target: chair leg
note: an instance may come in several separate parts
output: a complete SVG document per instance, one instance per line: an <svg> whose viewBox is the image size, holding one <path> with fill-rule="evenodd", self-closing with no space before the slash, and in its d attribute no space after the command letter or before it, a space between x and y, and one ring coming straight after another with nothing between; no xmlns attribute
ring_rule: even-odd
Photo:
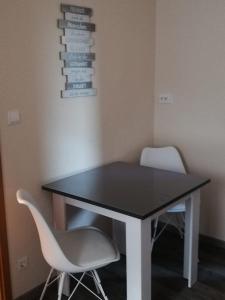
<svg viewBox="0 0 225 300"><path fill-rule="evenodd" d="M98 283L99 290L100 290L102 295L105 300L108 300L108 298L105 293L102 287L100 279L98 274L96 270L93 270L93 273L96 279L97 285Z"/></svg>
<svg viewBox="0 0 225 300"><path fill-rule="evenodd" d="M176 216L177 225L176 227L180 235L181 239L185 238L184 237L184 230L182 225L183 221L181 218L181 213L177 213Z"/></svg>
<svg viewBox="0 0 225 300"><path fill-rule="evenodd" d="M152 238L151 243L151 250L152 252L153 248L156 237L158 225L158 222L159 218L157 217L154 221L154 229Z"/></svg>
<svg viewBox="0 0 225 300"><path fill-rule="evenodd" d="M46 290L48 286L48 284L51 278L51 276L54 270L52 267L48 276L44 287L42 293L40 297L40 300L42 300L45 294Z"/></svg>
<svg viewBox="0 0 225 300"><path fill-rule="evenodd" d="M58 300L61 300L62 293L64 281L66 273L64 272L62 272L60 276L59 284L58 289Z"/></svg>
<svg viewBox="0 0 225 300"><path fill-rule="evenodd" d="M69 275L70 276L79 284L87 290L93 295L100 300L103 300L102 296L101 298L94 292L88 287L84 284L81 282L82 278L78 279L72 274L70 272ZM71 298L73 294L73 292L70 297L69 296L68 300L71 299ZM107 300L109 299L105 296L104 299ZM96 281L97 283L97 278ZM99 283L98 284L99 286Z"/></svg>
<svg viewBox="0 0 225 300"><path fill-rule="evenodd" d="M68 299L69 300L71 299L73 295L76 291L78 287L81 283L82 280L86 273L85 271L80 278L77 282L77 283L71 294ZM69 274L70 276L72 275L70 274ZM73 276L72 278L74 278Z"/></svg>
<svg viewBox="0 0 225 300"><path fill-rule="evenodd" d="M101 293L99 288L97 280L93 271L90 271L92 275L95 285L98 295L99 294Z"/></svg>

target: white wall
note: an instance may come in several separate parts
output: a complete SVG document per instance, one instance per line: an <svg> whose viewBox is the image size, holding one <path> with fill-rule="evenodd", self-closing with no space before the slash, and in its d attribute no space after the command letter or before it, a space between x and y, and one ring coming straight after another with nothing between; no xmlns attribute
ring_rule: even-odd
<svg viewBox="0 0 225 300"><path fill-rule="evenodd" d="M0 19L0 115L1 153L3 162L4 184L13 292L15 298L44 281L48 269L43 260L35 227L27 209L16 204L15 194L17 189L23 187L31 191L47 209L47 193L41 192L41 183L112 160L133 160L138 156L142 147L152 142L152 110L154 66L154 1L143 0L109 1L90 0L68 1L72 4L85 5L94 8L94 21L97 25L96 42L96 84L99 95L95 98L85 98L69 100L60 100L60 91L64 85L59 58L60 47L59 42L60 31L56 25L57 18L61 17L60 10L60 1L50 0L22 0L18 1L5 0L1 1ZM21 113L22 121L20 125L8 127L7 122L7 110L18 109ZM16 262L18 258L25 255L29 256L29 267L20 273L16 268Z"/></svg>
<svg viewBox="0 0 225 300"><path fill-rule="evenodd" d="M157 0L156 13L156 73L155 82L154 145L176 145L181 151L187 163L189 171L211 178L213 182L204 190L201 211L201 232L213 237L225 240L225 147L224 131L225 127L225 86L224 82L225 74L225 4L223 0ZM158 97L160 93L171 93L174 97L174 104L164 105L158 103Z"/></svg>

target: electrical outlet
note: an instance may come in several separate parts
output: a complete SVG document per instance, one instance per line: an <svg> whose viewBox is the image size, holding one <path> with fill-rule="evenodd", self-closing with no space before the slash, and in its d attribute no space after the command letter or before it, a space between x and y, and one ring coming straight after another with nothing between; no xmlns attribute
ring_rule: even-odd
<svg viewBox="0 0 225 300"><path fill-rule="evenodd" d="M173 97L171 95L167 94L162 94L164 95L160 95L159 98L159 103L164 104L172 104L173 102Z"/></svg>
<svg viewBox="0 0 225 300"><path fill-rule="evenodd" d="M26 268L27 268L28 264L28 258L29 257L25 256L20 258L17 260L17 269L20 271Z"/></svg>

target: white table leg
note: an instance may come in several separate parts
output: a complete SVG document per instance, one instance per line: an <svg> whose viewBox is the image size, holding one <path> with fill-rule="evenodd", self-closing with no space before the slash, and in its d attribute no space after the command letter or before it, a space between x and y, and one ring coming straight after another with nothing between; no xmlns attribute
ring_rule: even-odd
<svg viewBox="0 0 225 300"><path fill-rule="evenodd" d="M144 220L140 220L135 218L131 218L130 220L126 222L126 254L127 282L127 300L151 300L151 217Z"/></svg>
<svg viewBox="0 0 225 300"><path fill-rule="evenodd" d="M190 195L190 199L186 200L185 224L185 230L184 253L184 267L183 274L184 278L188 279L188 288L192 287L197 280L198 272L198 251L199 231L199 227L200 205L200 190L197 190Z"/></svg>
<svg viewBox="0 0 225 300"><path fill-rule="evenodd" d="M55 229L56 228L60 230L66 230L67 226L66 225L66 205L63 196L57 194L53 194L53 199L52 197L53 203L53 217ZM68 275L65 275L62 294L66 295L64 296L69 296L70 294L70 279Z"/></svg>

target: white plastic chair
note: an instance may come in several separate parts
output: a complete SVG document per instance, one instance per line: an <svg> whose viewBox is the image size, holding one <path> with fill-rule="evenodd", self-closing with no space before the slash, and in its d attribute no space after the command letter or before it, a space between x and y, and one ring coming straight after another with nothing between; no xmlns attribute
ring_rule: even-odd
<svg viewBox="0 0 225 300"><path fill-rule="evenodd" d="M142 152L140 161L140 165L159 169L164 170L175 172L183 174L186 174L186 171L180 155L177 149L171 146L156 148L152 148L148 147L144 148ZM181 220L179 218L177 214L177 220L176 224L173 224L178 230L182 238L183 236L183 232L184 214L186 209L185 206L185 201L176 205L169 209L168 209L167 213L180 214ZM152 248L153 250L154 243L159 237L171 220L169 219L164 225L160 232L157 235L158 221L158 216L154 221L154 227L152 241Z"/></svg>
<svg viewBox="0 0 225 300"><path fill-rule="evenodd" d="M55 229L45 220L37 203L28 192L22 190L18 190L16 195L19 203L28 206L32 214L38 230L43 256L47 262L51 267L51 269L41 295L40 300L42 300L48 286L58 279L59 279L58 292L58 300L61 299L64 280L66 275L68 275L74 279L77 283L68 299L68 300L72 297L79 285L81 285L98 298L106 300L108 299L104 292L96 269L107 265L120 259L120 255L117 248L114 244L103 232L96 228L92 227L82 227L73 231L59 231ZM98 294L102 294L102 298L82 283L85 274L90 276L93 278ZM59 274L56 278L51 281L51 277L54 270L58 270ZM78 280L72 273L83 273L82 275Z"/></svg>

